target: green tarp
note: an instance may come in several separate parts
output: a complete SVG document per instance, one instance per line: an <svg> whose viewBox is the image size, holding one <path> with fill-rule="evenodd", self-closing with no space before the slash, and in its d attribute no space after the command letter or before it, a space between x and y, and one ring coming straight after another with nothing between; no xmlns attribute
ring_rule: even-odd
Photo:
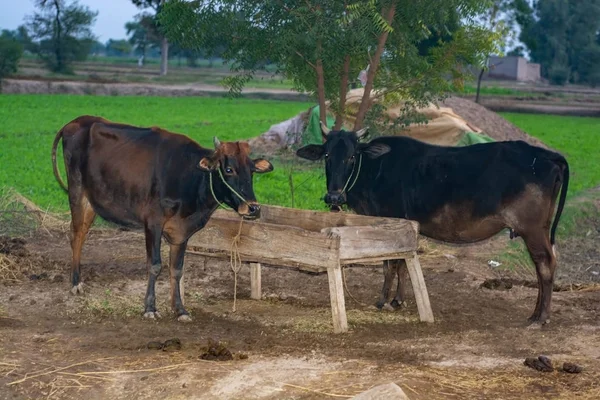
<svg viewBox="0 0 600 400"><path fill-rule="evenodd" d="M322 138L320 125L319 106L315 106L312 110L310 116L305 132L302 138L302 145L313 144L322 144ZM479 143L494 142L494 139L481 133L469 132L465 132L456 144L457 147L466 146ZM327 115L327 127L332 128L335 122L335 119L329 115Z"/></svg>

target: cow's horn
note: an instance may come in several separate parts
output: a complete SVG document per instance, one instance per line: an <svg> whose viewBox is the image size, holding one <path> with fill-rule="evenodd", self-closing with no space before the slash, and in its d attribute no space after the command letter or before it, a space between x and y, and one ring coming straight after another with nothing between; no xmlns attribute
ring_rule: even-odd
<svg viewBox="0 0 600 400"><path fill-rule="evenodd" d="M325 136L330 133L330 129L327 126L323 121L320 121L321 130L323 135L324 136Z"/></svg>
<svg viewBox="0 0 600 400"><path fill-rule="evenodd" d="M369 127L365 127L356 132L357 137L359 138L361 137L368 131Z"/></svg>
<svg viewBox="0 0 600 400"><path fill-rule="evenodd" d="M221 145L221 143L217 137L215 137L217 136L213 137L213 141L215 149L218 149Z"/></svg>

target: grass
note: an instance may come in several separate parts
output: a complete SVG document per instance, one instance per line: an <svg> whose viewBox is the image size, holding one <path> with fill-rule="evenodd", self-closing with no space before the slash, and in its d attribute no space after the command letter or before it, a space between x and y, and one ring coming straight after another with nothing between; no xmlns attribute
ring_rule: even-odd
<svg viewBox="0 0 600 400"><path fill-rule="evenodd" d="M55 181L52 172L50 154L52 142L57 131L75 117L85 114L100 115L109 119L144 126L158 125L166 129L186 134L206 147L212 147L212 137L216 136L223 141L251 138L265 132L272 125L293 116L309 107L309 103L247 100L241 99L132 97L73 96L61 95L0 95L0 188L13 187L44 209L48 208L53 211L68 211L67 198ZM257 198L264 203L289 205L289 187L285 163L277 162L273 173L256 176L255 187ZM299 185L296 206L308 208L321 207L321 202L315 192L321 194L324 185L319 181L323 174L321 169L313 171L304 169L294 174L295 182Z"/></svg>

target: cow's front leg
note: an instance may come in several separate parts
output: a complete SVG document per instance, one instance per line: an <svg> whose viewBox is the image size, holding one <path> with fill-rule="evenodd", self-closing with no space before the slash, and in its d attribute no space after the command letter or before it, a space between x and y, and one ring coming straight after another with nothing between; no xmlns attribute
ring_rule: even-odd
<svg viewBox="0 0 600 400"><path fill-rule="evenodd" d="M144 317L152 319L159 318L160 316L156 309L155 300L156 300L155 289L156 280L160 274L162 268L160 251L161 243L161 237L162 233L160 227L154 227L146 226L145 229L146 249L147 255L148 277L148 284L145 299L145 304Z"/></svg>
<svg viewBox="0 0 600 400"><path fill-rule="evenodd" d="M394 277L395 267L392 261L384 261L383 266L384 282L380 299L376 304L378 309L382 309L388 300L392 282Z"/></svg>
<svg viewBox="0 0 600 400"><path fill-rule="evenodd" d="M176 314L179 321L184 322L190 322L191 318L184 307L181 296L181 287L183 271L185 251L187 246L187 240L180 244L171 244L170 249L170 278L171 300L171 305L173 310Z"/></svg>

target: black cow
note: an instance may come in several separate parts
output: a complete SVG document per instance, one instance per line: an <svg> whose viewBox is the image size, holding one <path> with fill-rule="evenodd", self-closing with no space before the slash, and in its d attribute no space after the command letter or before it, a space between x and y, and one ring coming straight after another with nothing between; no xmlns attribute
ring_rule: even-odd
<svg viewBox="0 0 600 400"><path fill-rule="evenodd" d="M309 160L325 159L327 186L326 203L334 208L344 204L359 214L410 219L420 222L422 234L431 238L452 243L470 243L487 239L508 227L523 238L536 267L538 282L538 299L530 321L546 322L549 318L556 259L554 251L555 234L568 189L569 173L568 163L562 155L519 141L498 142L459 147L446 147L431 145L406 137L378 137L368 143L359 143L359 138L367 129L358 132L330 131L323 125L324 145L308 145L298 150L296 155ZM390 266L385 264L385 280L379 307L386 301L395 268L398 273L399 287L393 304L401 303L404 296L405 265ZM552 220L559 191L560 198L553 224Z"/></svg>
<svg viewBox="0 0 600 400"><path fill-rule="evenodd" d="M274 169L269 161L262 159L250 160L248 143L233 142L221 143L214 138L215 151L205 149L184 135L171 133L156 127L144 128L114 123L95 116L81 116L64 126L57 134L53 143L52 156L55 176L59 183L68 193L72 219L71 227L72 267L72 294L83 292L80 277L80 257L86 235L97 214L106 220L125 226L144 228L149 276L145 302L144 317L151 318L159 317L155 305L155 282L161 271L160 245L163 235L170 245L170 271L171 305L180 321L191 320L183 305L180 288L186 244L191 235L203 228L220 203L225 203L247 218L257 218L260 214L260 206L256 202L252 182L252 174L268 172ZM62 137L68 187L62 181L56 165L56 149Z"/></svg>

